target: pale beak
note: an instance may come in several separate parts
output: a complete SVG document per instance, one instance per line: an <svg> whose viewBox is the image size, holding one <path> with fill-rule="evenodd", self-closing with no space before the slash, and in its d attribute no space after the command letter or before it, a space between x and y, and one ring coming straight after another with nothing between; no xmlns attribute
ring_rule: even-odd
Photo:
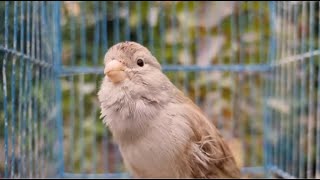
<svg viewBox="0 0 320 180"><path fill-rule="evenodd" d="M108 76L110 80L114 83L117 83L123 81L126 77L126 73L124 72L125 68L125 66L120 62L116 60L113 60L107 64L106 65L104 70L104 74Z"/></svg>

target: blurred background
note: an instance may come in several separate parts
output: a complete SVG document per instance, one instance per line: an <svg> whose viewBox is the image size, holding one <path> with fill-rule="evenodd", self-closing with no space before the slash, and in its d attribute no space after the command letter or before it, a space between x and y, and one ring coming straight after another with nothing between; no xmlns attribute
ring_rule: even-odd
<svg viewBox="0 0 320 180"><path fill-rule="evenodd" d="M268 27L263 28L263 24L268 24L267 6L260 3L212 2L108 2L104 3L94 2L79 3L65 2L62 9L62 35L63 39L62 62L72 76L68 75L61 80L63 93L63 103L65 166L66 171L85 172L95 171L101 173L108 171L112 172L123 171L123 167L116 162L120 156L116 151L116 147L108 137L112 137L99 118L100 110L96 95L103 76L93 74L89 71L86 75L76 73L74 66L83 71L89 67L98 67L102 69L104 55L109 47L118 42L128 40L135 41L147 46L163 65L166 73L172 82L185 93L205 111L209 118L224 134L238 159L241 166L256 166L262 163L262 108L261 73L249 72L240 74L232 72L237 70L204 70L204 68L216 65L225 66L233 64L258 64L267 62L268 43L259 44L263 39L268 40ZM165 70L175 65L181 69ZM193 67L193 70L185 71L186 67ZM247 141L243 142L244 135ZM243 27L239 28L240 23ZM247 152L247 156L243 152Z"/></svg>
<svg viewBox="0 0 320 180"><path fill-rule="evenodd" d="M243 177L301 177L314 178L319 176L320 168L320 125L318 113L318 83L320 75L318 70L319 40L319 3L292 1L285 2L233 1L218 2L150 1L137 1L83 2L73 1L51 2L14 2L0 2L0 65L2 73L0 73L0 177L80 177L129 177L125 170L117 145L113 142L111 133L102 123L97 95L103 76L103 58L108 48L121 41L135 41L147 47L162 64L163 70L173 83L197 104L220 131L229 145L243 173Z"/></svg>

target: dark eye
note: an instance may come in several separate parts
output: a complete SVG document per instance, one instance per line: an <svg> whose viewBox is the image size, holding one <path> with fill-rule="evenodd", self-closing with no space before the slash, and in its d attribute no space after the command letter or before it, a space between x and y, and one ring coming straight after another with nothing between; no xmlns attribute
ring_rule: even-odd
<svg viewBox="0 0 320 180"><path fill-rule="evenodd" d="M140 67L144 66L144 63L142 59L138 59L137 61L137 65L141 66Z"/></svg>

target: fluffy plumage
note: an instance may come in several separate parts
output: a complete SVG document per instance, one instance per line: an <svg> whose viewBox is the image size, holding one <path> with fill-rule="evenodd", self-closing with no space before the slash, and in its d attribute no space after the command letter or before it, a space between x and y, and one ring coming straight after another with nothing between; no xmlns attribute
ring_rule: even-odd
<svg viewBox="0 0 320 180"><path fill-rule="evenodd" d="M161 67L157 60L146 47L134 42L122 42L111 47L106 54L104 59L106 76L103 80L101 87L98 93L98 97L101 104L101 117L106 125L110 128L113 137L118 144L126 166L129 171L134 177L147 178L238 178L240 175L240 171L228 146L212 123L210 123L198 107L178 89L174 86L161 70ZM142 67L137 64L138 59L143 60L144 64Z"/></svg>

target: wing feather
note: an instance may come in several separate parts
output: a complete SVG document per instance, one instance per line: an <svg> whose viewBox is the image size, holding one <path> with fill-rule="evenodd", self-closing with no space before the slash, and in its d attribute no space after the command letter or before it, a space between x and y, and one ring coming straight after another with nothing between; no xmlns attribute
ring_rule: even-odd
<svg viewBox="0 0 320 180"><path fill-rule="evenodd" d="M177 93L177 98L183 105L183 114L181 114L189 123L193 133L190 144L187 146L191 147L189 151L189 163L190 167L193 178L240 178L240 171L233 155L226 142L221 135L214 125L208 120L200 109L189 99L182 94L182 92Z"/></svg>

